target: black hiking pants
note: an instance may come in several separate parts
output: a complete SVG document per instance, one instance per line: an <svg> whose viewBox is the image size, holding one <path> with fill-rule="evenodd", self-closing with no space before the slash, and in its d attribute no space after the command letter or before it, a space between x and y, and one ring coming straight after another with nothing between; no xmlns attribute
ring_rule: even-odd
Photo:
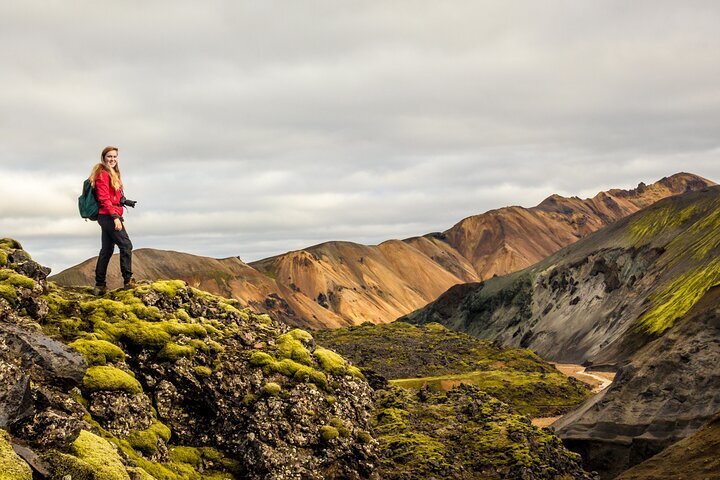
<svg viewBox="0 0 720 480"><path fill-rule="evenodd" d="M117 232L114 227L114 220L111 215L99 214L97 220L101 228L101 248L96 266L95 275L95 282L96 286L106 286L106 281L107 267L113 254L115 245L119 246L120 256L120 268L123 279L126 284L132 276L132 252L133 246L123 223L123 229Z"/></svg>

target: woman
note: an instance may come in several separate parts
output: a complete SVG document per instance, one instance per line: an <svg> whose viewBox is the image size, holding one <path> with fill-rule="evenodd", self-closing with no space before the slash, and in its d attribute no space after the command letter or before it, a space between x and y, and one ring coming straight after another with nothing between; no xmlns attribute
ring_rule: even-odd
<svg viewBox="0 0 720 480"><path fill-rule="evenodd" d="M123 205L134 207L136 202L125 199L123 189L120 170L118 166L118 147L108 146L101 152L101 162L94 167L89 178L94 189L99 204L98 221L101 228L101 247L95 271L95 294L101 295L107 292L106 277L108 264L113 254L115 244L120 248L120 267L124 283L124 288L132 288L135 284L132 274L132 244L124 225L123 212Z"/></svg>

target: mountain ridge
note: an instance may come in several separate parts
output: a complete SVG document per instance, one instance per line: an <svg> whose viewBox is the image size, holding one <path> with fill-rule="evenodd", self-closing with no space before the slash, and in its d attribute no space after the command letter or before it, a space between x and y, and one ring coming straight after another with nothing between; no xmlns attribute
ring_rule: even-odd
<svg viewBox="0 0 720 480"><path fill-rule="evenodd" d="M649 185L641 184L631 190L613 189L584 200L574 197L549 196L538 205L530 208L514 206L497 209L463 219L447 230L399 240L388 240L376 245L364 245L341 241L330 241L245 264L224 281L215 279L211 268L201 276L200 284L209 291L252 302L251 306L267 312L290 324L315 328L330 328L359 324L364 322L387 323L432 301L453 285L477 281L522 269L586 235L661 198L707 187L714 183L691 173L678 173ZM156 259L136 256L137 278L157 279L168 278L187 279L193 286L196 282L181 264L171 271L163 271L156 263L179 263L162 256ZM91 285L93 258L50 278L64 285ZM120 286L119 272L112 261L108 276L110 286Z"/></svg>

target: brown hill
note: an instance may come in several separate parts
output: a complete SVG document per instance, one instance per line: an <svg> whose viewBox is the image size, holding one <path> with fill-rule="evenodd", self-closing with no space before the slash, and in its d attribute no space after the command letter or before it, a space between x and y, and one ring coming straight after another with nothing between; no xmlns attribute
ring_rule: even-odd
<svg viewBox="0 0 720 480"><path fill-rule="evenodd" d="M614 189L584 200L553 195L534 208L508 207L466 218L446 231L403 240L389 240L373 247L347 242L329 242L247 264L235 258L219 260L155 250L138 250L134 264L138 278L155 279L179 278L212 292L239 299L259 309L273 313L289 323L317 328L346 326L365 322L386 323L425 305L456 284L473 282L522 269L586 235L660 199L690 190L702 189L714 183L695 175L679 173L648 186L642 184L631 190ZM91 285L93 280L92 269L96 260L92 259L50 278L63 285ZM109 277L119 283L118 267L111 267Z"/></svg>

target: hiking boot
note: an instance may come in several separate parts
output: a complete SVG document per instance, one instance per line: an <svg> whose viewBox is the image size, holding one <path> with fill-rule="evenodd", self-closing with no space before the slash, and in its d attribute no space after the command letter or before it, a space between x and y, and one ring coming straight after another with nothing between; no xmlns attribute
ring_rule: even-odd
<svg viewBox="0 0 720 480"><path fill-rule="evenodd" d="M107 292L107 287L104 285L96 285L94 288L93 292L95 296L104 296Z"/></svg>
<svg viewBox="0 0 720 480"><path fill-rule="evenodd" d="M138 286L138 285L136 281L132 276L131 278L125 281L124 284L123 289L126 290L134 288Z"/></svg>

